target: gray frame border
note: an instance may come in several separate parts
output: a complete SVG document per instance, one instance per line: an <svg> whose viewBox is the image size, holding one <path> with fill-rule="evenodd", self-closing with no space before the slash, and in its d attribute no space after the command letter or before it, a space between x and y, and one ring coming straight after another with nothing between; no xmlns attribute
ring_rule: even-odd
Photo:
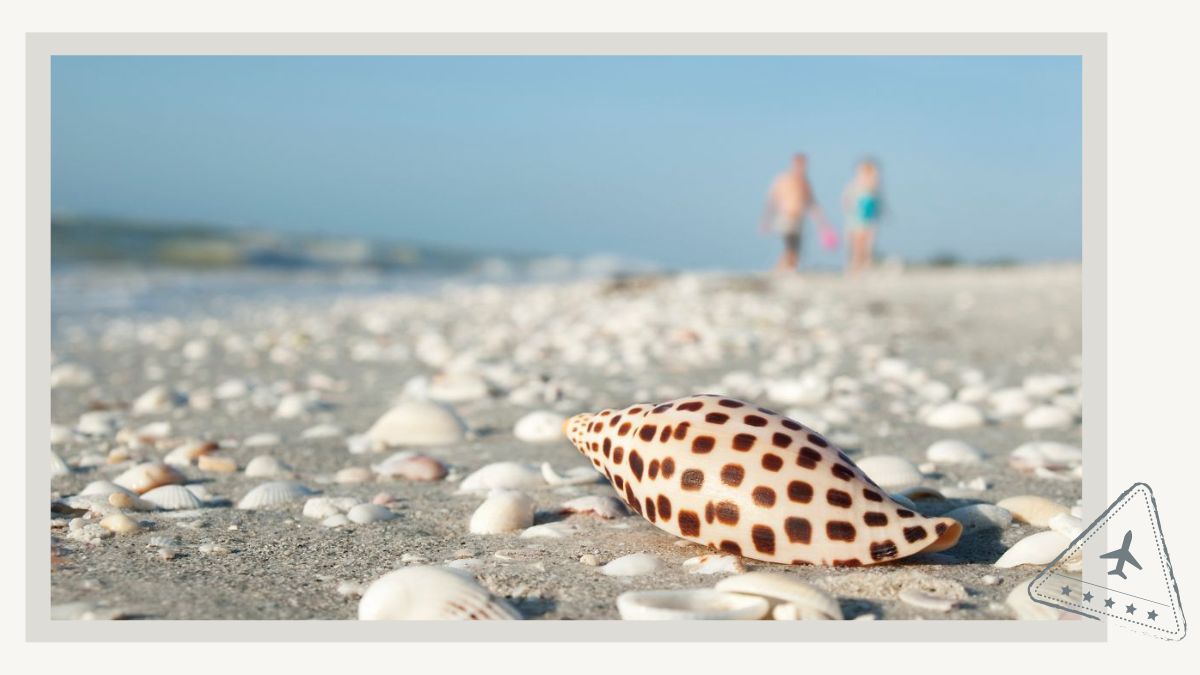
<svg viewBox="0 0 1200 675"><path fill-rule="evenodd" d="M1086 514L1104 510L1107 479L1106 314L1107 36L1100 33L404 33L30 33L26 35L27 190L26 195L26 364L27 422L26 639L30 641L616 641L642 642L657 641L906 641L911 642L976 641L1105 641L1107 625L1089 621L1028 622L1020 621L734 622L657 622L653 624L613 621L403 623L340 621L225 621L50 622L48 535L42 515L49 469L42 453L49 444L50 280L50 155L51 57L58 55L852 55L1074 55L1082 58L1083 317L1084 407L1089 411L1083 422L1087 476L1083 491Z"/></svg>

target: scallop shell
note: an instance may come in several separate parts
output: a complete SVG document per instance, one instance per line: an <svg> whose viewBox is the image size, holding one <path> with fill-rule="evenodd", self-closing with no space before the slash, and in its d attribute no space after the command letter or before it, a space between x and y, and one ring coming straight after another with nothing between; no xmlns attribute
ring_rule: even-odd
<svg viewBox="0 0 1200 675"><path fill-rule="evenodd" d="M148 462L132 467L113 480L115 484L132 491L141 494L158 487L171 484L182 484L185 480L183 475L171 467L159 462Z"/></svg>
<svg viewBox="0 0 1200 675"><path fill-rule="evenodd" d="M459 442L465 438L465 426L455 413L448 408L439 404L427 401L405 401L397 405L385 413L365 434L371 440L387 446L422 445L441 445Z"/></svg>
<svg viewBox="0 0 1200 675"><path fill-rule="evenodd" d="M765 617L769 610L769 605L763 598L721 592L709 589L629 591L618 596L617 605L621 618L625 620L756 620Z"/></svg>
<svg viewBox="0 0 1200 675"><path fill-rule="evenodd" d="M1070 539L1057 532L1051 530L1037 533L1024 538L1017 542L994 563L994 567L1005 568L1010 568L1025 564L1042 565L1049 563L1065 550L1070 543Z"/></svg>
<svg viewBox="0 0 1200 675"><path fill-rule="evenodd" d="M263 509L290 503L311 495L316 492L295 481L276 481L261 484L248 492L237 504L237 508L245 510Z"/></svg>
<svg viewBox="0 0 1200 675"><path fill-rule="evenodd" d="M469 531L474 534L496 534L525 529L533 525L535 505L531 498L519 492L505 491L495 491L474 511L469 524Z"/></svg>
<svg viewBox="0 0 1200 675"><path fill-rule="evenodd" d="M664 531L703 545L769 562L847 566L867 565L950 548L957 542L962 526L948 518L926 518L898 503L825 438L795 421L744 402L705 394L658 404L636 404L624 409L578 414L568 421L568 436L579 451L607 476L627 505Z"/></svg>
<svg viewBox="0 0 1200 675"><path fill-rule="evenodd" d="M601 567L599 571L608 576L638 576L652 573L665 567L661 560L653 555L645 553L634 553L617 558Z"/></svg>
<svg viewBox="0 0 1200 675"><path fill-rule="evenodd" d="M538 443L553 442L564 438L562 429L567 418L557 413L539 410L528 413L517 421L514 427L514 435L517 439L527 442Z"/></svg>
<svg viewBox="0 0 1200 675"><path fill-rule="evenodd" d="M920 482L923 477L917 466L910 461L901 457L890 455L875 455L863 458L857 463L859 468L868 475L880 486L889 490L913 486ZM910 495L906 495L913 499L918 499Z"/></svg>
<svg viewBox="0 0 1200 675"><path fill-rule="evenodd" d="M1069 513L1069 508L1044 497L1033 495L1021 495L1002 500L995 505L1009 511L1016 522L1026 523L1038 527L1048 527L1052 518L1060 514Z"/></svg>
<svg viewBox="0 0 1200 675"><path fill-rule="evenodd" d="M752 572L724 579L716 584L715 589L719 591L762 597L770 602L772 606L779 604L789 604L808 609L831 619L840 620L844 618L840 605L832 595L816 587L784 574L768 572Z"/></svg>
<svg viewBox="0 0 1200 675"><path fill-rule="evenodd" d="M984 458L984 453L978 449L960 440L952 439L944 439L936 442L929 446L926 452L926 458L932 462L944 464L976 464L982 462Z"/></svg>
<svg viewBox="0 0 1200 675"><path fill-rule="evenodd" d="M546 483L541 472L537 469L525 464L507 461L488 464L469 475L460 483L459 492L475 492L495 489L516 490L545 487Z"/></svg>
<svg viewBox="0 0 1200 675"><path fill-rule="evenodd" d="M204 504L198 497L185 487L178 485L166 485L148 491L142 495L143 499L152 503L159 508L166 510L181 510L202 508Z"/></svg>
<svg viewBox="0 0 1200 675"><path fill-rule="evenodd" d="M495 597L465 574L458 571L428 567L408 567L387 574L371 583L363 594L358 606L358 619L363 620L397 620L408 619L431 620L515 620L521 618L520 614L506 602Z"/></svg>

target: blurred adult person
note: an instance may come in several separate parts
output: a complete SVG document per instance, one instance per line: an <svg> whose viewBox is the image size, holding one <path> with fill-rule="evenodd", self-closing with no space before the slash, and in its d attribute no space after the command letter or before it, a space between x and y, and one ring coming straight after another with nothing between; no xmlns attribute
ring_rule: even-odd
<svg viewBox="0 0 1200 675"><path fill-rule="evenodd" d="M833 231L817 202L807 175L807 157L799 152L793 156L790 167L771 182L759 229L765 234L774 231L783 236L784 250L775 267L776 272L798 271L799 266L804 220L811 214L813 219L822 230L828 232Z"/></svg>
<svg viewBox="0 0 1200 675"><path fill-rule="evenodd" d="M842 196L843 208L846 218L846 230L849 252L847 273L854 274L867 270L873 265L876 233L882 213L881 181L878 163L872 159L863 159L856 167L852 178L845 188Z"/></svg>

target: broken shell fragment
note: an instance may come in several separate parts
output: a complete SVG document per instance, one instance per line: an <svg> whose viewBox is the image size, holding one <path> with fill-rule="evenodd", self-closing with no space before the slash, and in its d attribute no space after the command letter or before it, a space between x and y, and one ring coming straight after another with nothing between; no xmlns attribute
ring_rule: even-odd
<svg viewBox="0 0 1200 675"><path fill-rule="evenodd" d="M618 612L623 620L756 620L765 617L770 609L764 598L722 592L710 589L687 589L681 590L630 591L621 594L617 599Z"/></svg>
<svg viewBox="0 0 1200 675"><path fill-rule="evenodd" d="M837 599L823 590L787 575L769 572L751 572L724 579L716 584L715 590L761 597L773 604L790 604L822 614L830 619L839 620L843 619L843 614Z"/></svg>
<svg viewBox="0 0 1200 675"><path fill-rule="evenodd" d="M622 502L614 497L606 495L604 496L586 496L573 499L562 504L560 512L568 513L591 514L607 519L611 519L628 515L628 512Z"/></svg>
<svg viewBox="0 0 1200 675"><path fill-rule="evenodd" d="M638 576L652 573L663 568L663 562L651 554L643 553L634 553L616 559L601 567L599 571L608 576Z"/></svg>
<svg viewBox="0 0 1200 675"><path fill-rule="evenodd" d="M1024 538L1017 542L994 563L994 567L1005 568L1010 568L1025 564L1042 565L1049 563L1065 550L1071 541L1059 533L1051 530L1037 533Z"/></svg>

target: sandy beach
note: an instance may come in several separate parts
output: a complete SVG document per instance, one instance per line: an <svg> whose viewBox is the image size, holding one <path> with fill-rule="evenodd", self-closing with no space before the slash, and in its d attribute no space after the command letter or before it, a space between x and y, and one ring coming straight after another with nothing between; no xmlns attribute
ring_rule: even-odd
<svg viewBox="0 0 1200 675"><path fill-rule="evenodd" d="M825 434L856 462L881 454L904 458L920 471L915 506L924 515L942 515L962 506L1033 494L1072 510L1081 496L1081 466L1014 466L1012 451L1035 440L1081 447L1081 274L1077 264L1020 267L883 270L860 280L819 274L796 278L686 274L519 285L453 284L433 291L320 295L274 303L230 293L222 301L141 315L117 309L88 315L56 313L52 365L52 450L64 463L51 479L51 602L57 617L176 619L355 619L362 589L382 575L405 566L454 564L529 619L616 619L618 595L633 589L709 588L732 573L696 574L683 562L714 551L669 535L634 513L611 519L559 512L561 504L577 496L614 494L602 480L522 488L537 503L536 524L561 523L542 537L469 533L468 522L487 494L459 492L462 480L487 464L512 461L579 477L590 465L561 434L539 441L517 439L513 425L534 410L561 416L703 393L721 393L778 410ZM1001 527L969 529L951 550L864 568L792 567L745 559L729 561L730 569L777 571L808 582L834 595L846 619L1013 619L1021 615L1005 599L1042 565L993 566L1015 543L1048 527L1016 522ZM372 469L401 448L383 448L362 434L402 399L432 399L450 408L466 425L462 441L409 448L438 460L449 472L442 480L420 481L382 476ZM179 447L200 440L219 444L200 460L173 465L203 505L183 510L136 510L78 496L90 483L113 480L140 463L161 461ZM303 512L313 496L384 505L394 518L329 526ZM236 507L260 483L294 479L315 493L262 510ZM652 554L662 563L655 571L627 578L604 575L600 566L633 552ZM930 460L930 444L955 438L982 452L977 461ZM263 455L283 464L277 476L245 476L246 465ZM114 534L96 523L121 511L137 525ZM914 589L949 602L945 607L920 606L900 596Z"/></svg>

